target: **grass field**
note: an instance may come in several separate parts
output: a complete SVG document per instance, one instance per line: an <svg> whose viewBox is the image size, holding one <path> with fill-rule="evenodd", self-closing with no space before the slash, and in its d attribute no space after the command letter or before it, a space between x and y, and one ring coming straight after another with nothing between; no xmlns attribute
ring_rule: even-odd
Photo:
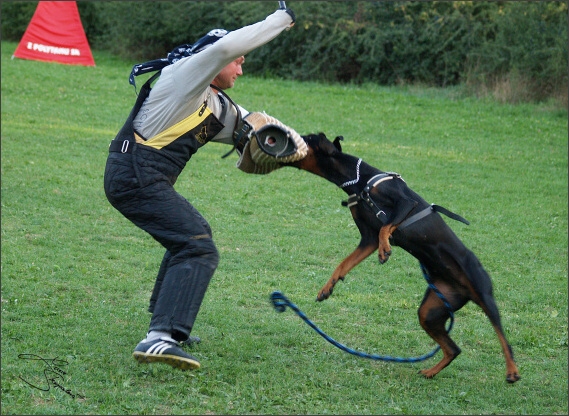
<svg viewBox="0 0 569 416"><path fill-rule="evenodd" d="M229 147L210 143L194 156L175 185L209 220L222 258L192 332L203 340L190 351L203 363L200 371L180 372L163 365L139 366L130 355L148 327L147 303L163 251L159 245L116 212L105 199L102 180L108 146L131 109L135 95L127 80L132 64L95 51L96 68L87 68L10 59L16 44L3 42L1 67L2 283L1 368L2 414L567 414L568 365L567 200L567 111L550 105L506 105L464 97L459 88L442 90L415 87L335 86L242 77L230 95L248 110L265 111L305 134L322 131L332 138L343 134L345 150L382 169L401 173L408 184L430 202L443 205L470 220L470 227L448 219L450 226L477 255L492 277L507 336L513 347L523 380L511 386L505 382L505 366L497 338L481 309L470 303L457 313L452 335L464 352L434 379L425 380L416 373L440 359L441 353L424 363L402 364L365 360L342 352L325 341L290 310L276 314L268 299L275 289L283 292L329 335L352 348L376 354L418 357L435 347L417 323L416 311L426 287L416 260L396 246L388 263L380 266L373 255L349 274L326 303L313 301L337 264L357 246L359 235L347 209L340 205L346 194L321 178L287 167L264 176L247 175L235 168L236 156L220 159Z"/></svg>

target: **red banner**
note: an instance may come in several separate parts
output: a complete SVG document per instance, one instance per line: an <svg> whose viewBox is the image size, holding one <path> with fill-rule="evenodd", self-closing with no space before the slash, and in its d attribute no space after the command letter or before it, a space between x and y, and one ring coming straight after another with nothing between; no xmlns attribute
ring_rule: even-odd
<svg viewBox="0 0 569 416"><path fill-rule="evenodd" d="M32 18L13 56L18 58L77 65L96 66L84 30L75 1L40 1Z"/></svg>

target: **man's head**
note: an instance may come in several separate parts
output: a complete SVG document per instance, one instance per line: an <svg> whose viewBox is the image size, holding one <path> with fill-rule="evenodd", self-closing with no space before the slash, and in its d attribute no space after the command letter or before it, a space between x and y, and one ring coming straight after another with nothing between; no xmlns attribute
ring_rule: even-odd
<svg viewBox="0 0 569 416"><path fill-rule="evenodd" d="M233 87L236 79L243 74L242 69L242 65L245 60L244 56L241 56L230 63L220 71L220 73L216 76L212 82L212 84L223 90ZM189 54L196 54L208 48L228 33L225 29L213 29L193 44L189 50Z"/></svg>
<svg viewBox="0 0 569 416"><path fill-rule="evenodd" d="M220 89L224 90L233 87L235 82L237 78L243 74L242 65L245 61L245 57L241 56L228 64L227 66L222 69L211 83Z"/></svg>

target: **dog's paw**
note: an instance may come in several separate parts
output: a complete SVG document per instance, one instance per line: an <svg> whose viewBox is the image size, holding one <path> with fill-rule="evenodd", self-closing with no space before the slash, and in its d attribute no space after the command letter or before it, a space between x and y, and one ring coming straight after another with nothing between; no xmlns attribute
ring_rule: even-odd
<svg viewBox="0 0 569 416"><path fill-rule="evenodd" d="M344 280L345 276L332 276L329 281L325 284L319 292L317 296L317 301L322 301L330 297L336 284L339 280Z"/></svg>
<svg viewBox="0 0 569 416"><path fill-rule="evenodd" d="M382 251L380 250L378 255L378 259L380 264L383 264L387 262L392 252L390 251L392 250L386 251Z"/></svg>
<svg viewBox="0 0 569 416"><path fill-rule="evenodd" d="M329 290L325 285L319 292L317 296L317 301L320 302L329 298L333 291L333 288L329 288Z"/></svg>
<svg viewBox="0 0 569 416"><path fill-rule="evenodd" d="M418 373L422 375L426 378L428 379L432 379L438 372L436 372L431 369L423 369L425 370L420 370Z"/></svg>
<svg viewBox="0 0 569 416"><path fill-rule="evenodd" d="M522 378L521 377L516 371L516 373L508 374L507 373L506 381L509 383L514 383Z"/></svg>

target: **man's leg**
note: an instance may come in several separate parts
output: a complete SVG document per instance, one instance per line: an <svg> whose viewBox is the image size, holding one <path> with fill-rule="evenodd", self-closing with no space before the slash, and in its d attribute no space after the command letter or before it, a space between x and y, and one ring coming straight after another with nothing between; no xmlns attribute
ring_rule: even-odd
<svg viewBox="0 0 569 416"><path fill-rule="evenodd" d="M150 302L148 310L152 314L154 311L155 306L160 290L161 286L165 276L169 260L171 259L170 251L166 250L157 275L154 288L150 298Z"/></svg>
<svg viewBox="0 0 569 416"><path fill-rule="evenodd" d="M134 354L136 359L142 362L164 362L183 369L199 367L199 362L177 347L177 341L185 341L189 336L210 280L217 266L219 259L218 253L212 239L210 226L201 215L189 202L176 192L168 181L159 180L148 185L115 194L106 182L107 197L114 207L135 224L150 234L168 250L171 259L163 258L164 271L162 283L160 271L155 286L157 295L149 332L158 331L171 334L172 338L164 337L153 344L143 340L137 347ZM132 173L121 165L123 176Z"/></svg>

